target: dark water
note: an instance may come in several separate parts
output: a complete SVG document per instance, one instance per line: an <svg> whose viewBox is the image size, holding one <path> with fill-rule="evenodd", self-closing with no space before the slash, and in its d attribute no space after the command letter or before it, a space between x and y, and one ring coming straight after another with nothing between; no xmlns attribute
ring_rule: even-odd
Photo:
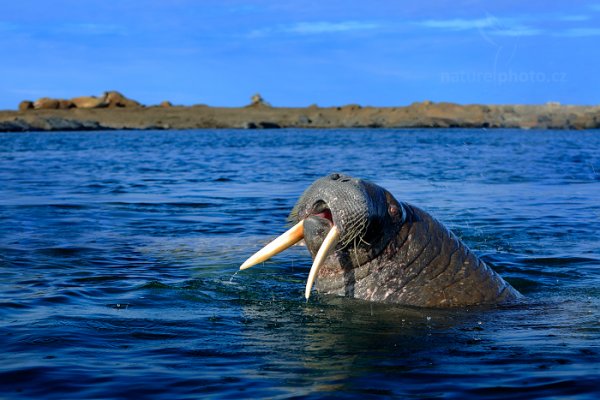
<svg viewBox="0 0 600 400"><path fill-rule="evenodd" d="M600 393L600 131L576 132L445 130L283 131L96 132L92 133L0 134L0 398L249 398L327 397L596 398ZM266 264L235 274L240 263L284 228L285 218L300 193L315 179L334 170L370 179L389 189L398 198L423 207L442 220L528 298L524 305L494 309L436 310L413 309L314 296L306 304L302 292L311 262L305 247L294 247Z"/></svg>

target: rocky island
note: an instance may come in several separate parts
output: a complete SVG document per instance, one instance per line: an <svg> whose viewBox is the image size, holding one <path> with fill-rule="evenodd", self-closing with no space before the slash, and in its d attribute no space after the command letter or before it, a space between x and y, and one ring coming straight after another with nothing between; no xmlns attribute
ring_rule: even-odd
<svg viewBox="0 0 600 400"><path fill-rule="evenodd" d="M42 98L35 101L24 101L20 103L17 111L0 111L0 132L111 130L136 130L221 128L257 129L280 128L486 128L555 129L600 129L600 106L570 106L552 102L542 105L462 105L453 103L424 101L397 107L372 107L353 104L335 107L320 107L316 105L299 108L270 106L259 94L252 96L250 104L244 107L211 107L206 105L174 106L168 100L154 106L146 106L115 91L109 91L100 96L85 96L67 99Z"/></svg>

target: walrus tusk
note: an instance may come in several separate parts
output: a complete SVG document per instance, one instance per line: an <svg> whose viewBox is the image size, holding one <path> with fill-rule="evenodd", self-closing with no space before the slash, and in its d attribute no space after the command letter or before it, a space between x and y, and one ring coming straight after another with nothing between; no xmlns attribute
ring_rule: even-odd
<svg viewBox="0 0 600 400"><path fill-rule="evenodd" d="M244 270L264 261L285 250L293 245L303 239L304 235L303 220L302 220L287 231L272 241L245 261L240 267L240 270Z"/></svg>
<svg viewBox="0 0 600 400"><path fill-rule="evenodd" d="M308 301L311 291L313 284L318 272L327 256L337 243L340 236L338 228L334 225L330 230L325 238L318 251L311 268L307 282L305 292L305 297Z"/></svg>

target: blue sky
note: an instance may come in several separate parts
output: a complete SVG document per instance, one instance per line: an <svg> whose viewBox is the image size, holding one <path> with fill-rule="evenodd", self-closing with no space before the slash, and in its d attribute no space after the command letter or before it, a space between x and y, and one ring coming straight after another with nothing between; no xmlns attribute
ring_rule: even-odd
<svg viewBox="0 0 600 400"><path fill-rule="evenodd" d="M378 106L403 105L422 100L501 104L506 103L534 104L556 101L566 104L600 104L600 1L515 1L511 0L401 1L210 1L173 0L169 1L35 1L21 0L1 4L0 18L0 109L15 109L20 100L45 96L66 98L117 90L148 105L168 100L178 104L206 104L218 106L238 106L247 104L251 95L259 91L274 106L339 105L351 103Z"/></svg>

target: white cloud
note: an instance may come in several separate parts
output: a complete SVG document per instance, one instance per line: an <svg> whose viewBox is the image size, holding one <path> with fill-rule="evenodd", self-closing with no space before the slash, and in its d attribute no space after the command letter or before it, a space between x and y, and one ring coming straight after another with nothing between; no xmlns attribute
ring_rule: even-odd
<svg viewBox="0 0 600 400"><path fill-rule="evenodd" d="M299 35L314 35L327 34L344 33L362 31L375 30L383 27L379 23L363 21L342 21L338 22L322 21L315 21L313 22L300 22L289 25L282 25L270 28L258 29L250 32L249 37L254 38L267 36L271 34L278 34L283 33Z"/></svg>
<svg viewBox="0 0 600 400"><path fill-rule="evenodd" d="M600 28L571 28L557 34L558 36L571 37L581 37L600 36Z"/></svg>
<svg viewBox="0 0 600 400"><path fill-rule="evenodd" d="M121 27L117 25L109 24L83 23L68 23L57 27L57 31L64 33L84 34L89 35L119 35L123 34L125 30Z"/></svg>
<svg viewBox="0 0 600 400"><path fill-rule="evenodd" d="M291 33L306 34L313 34L330 33L356 31L371 30L379 28L380 24L369 22L353 21L331 22L322 21L320 22L301 22L293 25L287 28L286 31Z"/></svg>
<svg viewBox="0 0 600 400"><path fill-rule="evenodd" d="M570 28L566 27L550 29L539 25L546 21L561 21L565 24L587 21L591 19L589 15L575 14L568 15L540 15L536 16L526 15L511 17L498 17L491 15L479 18L465 18L431 19L416 21L405 21L404 27L411 26L434 31L457 32L477 31L481 34L488 37L496 36L509 37L527 37L543 35L549 35L567 37L575 37L596 36L600 35L600 28ZM391 23L349 20L347 21L323 21L301 22L285 25L280 25L258 29L250 32L246 37L255 38L279 34L298 35L313 35L338 34L386 29L392 31L396 30ZM597 8L600 12L600 4Z"/></svg>
<svg viewBox="0 0 600 400"><path fill-rule="evenodd" d="M491 34L501 36L511 36L515 37L524 36L534 36L544 34L543 30L529 27L521 26L505 29L497 29L490 32Z"/></svg>
<svg viewBox="0 0 600 400"><path fill-rule="evenodd" d="M586 15L566 15L558 18L558 20L562 21L571 22L576 22L585 21L590 19L590 16Z"/></svg>
<svg viewBox="0 0 600 400"><path fill-rule="evenodd" d="M459 31L484 28L492 26L497 24L497 19L490 17L474 19L457 19L435 20L427 20L416 23L419 25L428 28L432 28L439 29Z"/></svg>
<svg viewBox="0 0 600 400"><path fill-rule="evenodd" d="M427 20L416 23L422 27L439 30L454 31L459 31L478 30L484 32L488 35L509 36L531 36L543 34L543 30L524 25L518 22L514 19L502 18L498 18L491 16L485 18L471 19L457 19L435 20Z"/></svg>

